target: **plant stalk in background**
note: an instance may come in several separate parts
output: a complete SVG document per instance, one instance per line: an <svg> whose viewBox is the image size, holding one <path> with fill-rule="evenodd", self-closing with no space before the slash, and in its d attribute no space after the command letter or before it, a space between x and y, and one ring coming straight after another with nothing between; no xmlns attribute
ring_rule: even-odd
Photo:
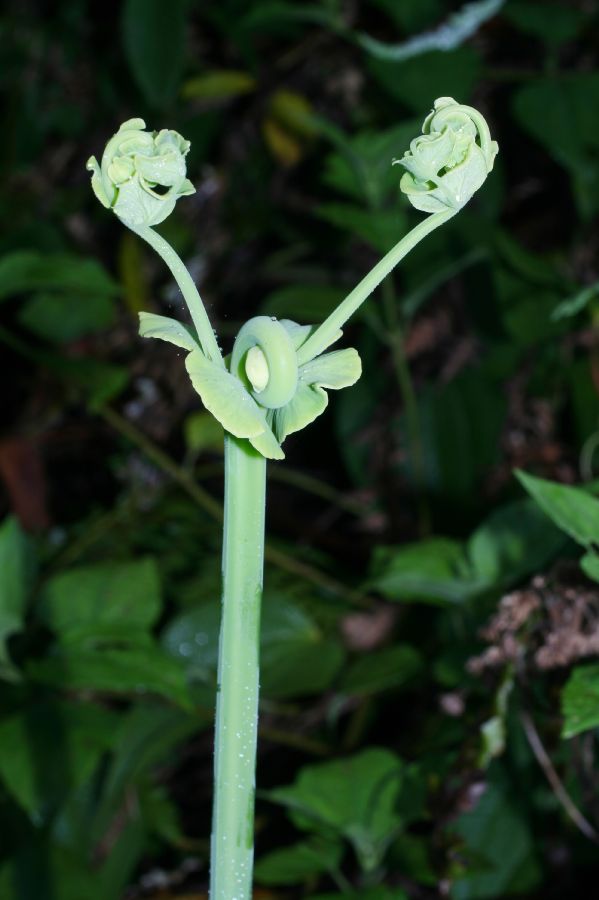
<svg viewBox="0 0 599 900"><path fill-rule="evenodd" d="M206 407L225 429L225 508L223 554L223 601L219 656L215 749L215 776L210 887L212 900L249 900L252 893L254 799L259 676L259 631L264 549L266 459L283 459L282 443L289 434L301 430L321 414L328 404L326 389L339 389L353 385L361 375L361 362L355 349L328 350L341 337L343 325L403 258L422 239L455 215L481 186L491 170L497 149L483 117L473 108L456 103L452 98L440 98L425 120L421 134L397 163L405 168L400 187L416 208L430 214L388 252L319 327L259 315L245 324L238 333L228 365L223 358L198 290L179 256L153 228L171 213L178 198L195 191L186 177L185 159L190 143L174 131L146 132L143 119L126 121L108 143L99 164L93 156L88 162L95 196L161 256L177 282L188 306L194 330L168 317L141 312L140 335L165 340L185 350L187 373Z"/></svg>

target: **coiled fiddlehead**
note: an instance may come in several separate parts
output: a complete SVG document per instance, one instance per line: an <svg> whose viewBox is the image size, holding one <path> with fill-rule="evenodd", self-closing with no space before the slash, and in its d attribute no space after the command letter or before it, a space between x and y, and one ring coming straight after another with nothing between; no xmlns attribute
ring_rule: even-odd
<svg viewBox="0 0 599 900"><path fill-rule="evenodd" d="M195 193L195 188L187 178L185 158L190 148L190 142L174 131L164 129L158 132L145 132L145 121L139 117L123 122L116 134L108 141L99 165L94 156L87 161L87 169L92 172L92 187L97 197L106 208L111 208L126 225L135 229L144 226L155 226L164 220L172 211L178 198Z"/></svg>
<svg viewBox="0 0 599 900"><path fill-rule="evenodd" d="M421 135L413 140L402 158L393 161L407 169L400 181L400 188L408 197L413 206L422 211L433 213L449 208L458 212L481 186L492 169L498 146L491 138L488 126L483 116L472 107L460 104L450 97L442 97L435 101L434 108L424 121Z"/></svg>
<svg viewBox="0 0 599 900"><path fill-rule="evenodd" d="M261 406L268 409L277 409L288 403L296 392L298 380L298 364L296 351L291 338L285 326L277 320L266 316L258 316L248 321L241 329L235 342L231 358L230 371L243 382L256 402Z"/></svg>

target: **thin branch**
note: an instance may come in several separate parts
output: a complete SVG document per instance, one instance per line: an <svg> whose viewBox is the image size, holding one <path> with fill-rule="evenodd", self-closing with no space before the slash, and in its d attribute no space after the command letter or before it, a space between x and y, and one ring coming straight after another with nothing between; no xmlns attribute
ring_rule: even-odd
<svg viewBox="0 0 599 900"><path fill-rule="evenodd" d="M599 835L573 802L564 785L557 773L543 744L531 716L528 712L522 711L520 717L526 737L533 752L551 787L566 813L583 835L594 843L599 845Z"/></svg>

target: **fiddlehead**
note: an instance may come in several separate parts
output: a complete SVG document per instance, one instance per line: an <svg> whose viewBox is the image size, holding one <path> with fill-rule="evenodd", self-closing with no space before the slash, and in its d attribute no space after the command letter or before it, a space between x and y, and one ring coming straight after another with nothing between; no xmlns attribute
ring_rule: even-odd
<svg viewBox="0 0 599 900"><path fill-rule="evenodd" d="M393 161L406 169L399 186L417 209L433 213L449 209L459 211L482 185L492 169L498 146L491 138L488 126L483 116L472 107L460 104L448 96L435 100L434 110L424 119L421 135L413 140L402 158Z"/></svg>
<svg viewBox="0 0 599 900"><path fill-rule="evenodd" d="M111 208L124 223L130 227L155 226L164 220L172 211L178 198L195 192L193 185L186 177L185 157L190 147L190 142L174 131L164 129L158 132L145 132L145 121L138 117L125 122L107 144L99 164L94 156L87 161L87 169L92 172L92 187L97 197L106 208Z"/></svg>

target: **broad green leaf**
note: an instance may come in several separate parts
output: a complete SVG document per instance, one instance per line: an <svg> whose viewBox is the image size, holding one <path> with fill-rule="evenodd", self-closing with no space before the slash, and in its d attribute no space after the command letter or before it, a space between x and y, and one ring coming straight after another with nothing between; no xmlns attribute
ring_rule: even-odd
<svg viewBox="0 0 599 900"><path fill-rule="evenodd" d="M147 700L136 704L121 718L113 738L113 753L110 766L107 771L103 800L109 812L128 785L149 774L155 766L173 754L174 748L194 732L212 723L212 710L203 713L195 709L193 714L174 707L158 705L154 702Z"/></svg>
<svg viewBox="0 0 599 900"><path fill-rule="evenodd" d="M522 811L513 801L514 789L503 780L491 778L484 793L473 810L461 816L452 828L466 841L459 854L467 859L470 854L481 861L479 865L467 865L466 873L454 879L450 894L451 900L486 900L490 898L504 898L512 894L529 895L538 884L541 874L532 835Z"/></svg>
<svg viewBox="0 0 599 900"><path fill-rule="evenodd" d="M211 412L227 431L240 438L257 437L269 429L264 413L258 406L240 381L225 369L206 359L200 351L194 351L187 356L185 363L194 388L199 394L206 409Z"/></svg>
<svg viewBox="0 0 599 900"><path fill-rule="evenodd" d="M586 18L582 10L567 6L567 0L564 5L556 4L551 4L551 14L548 15L547 5L539 0L510 0L505 9L503 15L520 30L537 38L549 45L555 47L574 38L583 26Z"/></svg>
<svg viewBox="0 0 599 900"><path fill-rule="evenodd" d="M207 451L223 454L223 429L219 422L208 412L195 412L186 417L183 424L186 446L190 452L196 454Z"/></svg>
<svg viewBox="0 0 599 900"><path fill-rule="evenodd" d="M595 162L599 144L599 137L594 112L599 101L599 73L592 71L571 73L534 80L520 89L514 100L514 111L516 119L523 129L535 138L553 158L570 172L580 210L587 218L599 208L599 176Z"/></svg>
<svg viewBox="0 0 599 900"><path fill-rule="evenodd" d="M397 203L392 209L376 210L369 210L352 204L342 203L320 204L315 210L319 217L341 229L359 237L376 250L384 254L396 244L405 229L406 221L404 212Z"/></svg>
<svg viewBox="0 0 599 900"><path fill-rule="evenodd" d="M280 319L287 317L311 321L322 321L330 314L343 299L346 292L341 288L329 285L309 284L284 286L267 295L260 307L260 314L273 315Z"/></svg>
<svg viewBox="0 0 599 900"><path fill-rule="evenodd" d="M36 335L54 343L66 343L106 329L114 323L116 311L112 297L106 294L91 294L77 302L70 293L38 293L21 306L18 317L21 324Z"/></svg>
<svg viewBox="0 0 599 900"><path fill-rule="evenodd" d="M269 799L287 806L296 825L305 830L342 836L352 845L364 871L371 871L379 865L389 844L397 833L401 821L395 810L396 801L400 790L403 764L398 757L383 748L369 748L351 757L303 767L292 785L267 792Z"/></svg>
<svg viewBox="0 0 599 900"><path fill-rule="evenodd" d="M387 690L396 688L412 680L422 667L422 659L419 653L411 646L407 644L400 644L367 653L355 660L345 672L340 682L338 689L344 693L356 695L368 695L377 694Z"/></svg>
<svg viewBox="0 0 599 900"><path fill-rule="evenodd" d="M106 892L106 884L98 874L98 870L78 854L55 843L51 845L39 839L27 842L0 871L0 889L2 900L22 900L26 897L33 897L40 893L40 877L43 881L45 895L55 900L105 900L109 896L117 896ZM126 827L117 844L121 845L128 835Z"/></svg>
<svg viewBox="0 0 599 900"><path fill-rule="evenodd" d="M521 471L516 471L516 475L523 486L543 511L563 531L588 550L593 550L599 543L599 500L591 496L582 489L553 482L533 476Z"/></svg>
<svg viewBox="0 0 599 900"><path fill-rule="evenodd" d="M447 538L431 538L422 542L396 547L378 547L375 553L373 577L367 583L390 599L405 602L462 603L485 588L486 582L471 571L462 544Z"/></svg>
<svg viewBox="0 0 599 900"><path fill-rule="evenodd" d="M594 664L577 666L572 672L562 691L561 702L564 719L562 730L562 736L569 739L582 732L597 728L599 724L599 664Z"/></svg>
<svg viewBox="0 0 599 900"><path fill-rule="evenodd" d="M18 671L14 666L10 658L7 646L7 639L13 634L21 630L23 626L26 605L34 568L33 560L27 538L15 518L7 518L0 527L0 677L12 681L21 679Z"/></svg>
<svg viewBox="0 0 599 900"><path fill-rule="evenodd" d="M75 294L80 302L84 302L82 298L97 295L112 297L119 293L118 285L108 275L98 262L71 254L45 253L30 251L18 251L0 258L0 300L16 294L34 291L53 291L70 293L72 299Z"/></svg>
<svg viewBox="0 0 599 900"><path fill-rule="evenodd" d="M152 693L162 696L185 709L193 708L187 688L184 668L175 660L156 646L144 645L118 649L80 650L70 646L59 648L42 660L29 661L27 671L32 680L66 691L91 691L125 696Z"/></svg>
<svg viewBox="0 0 599 900"><path fill-rule="evenodd" d="M466 507L474 505L481 499L477 488L480 480L499 459L500 437L506 411L506 402L502 391L498 389L497 379L492 377L482 366L465 370L448 384L431 386L421 393L420 410L423 450L423 478L425 487L434 495ZM405 435L405 415L401 420L402 431Z"/></svg>
<svg viewBox="0 0 599 900"><path fill-rule="evenodd" d="M87 357L71 357L57 354L48 354L44 359L49 369L53 371L81 396L92 410L99 409L116 396L125 388L129 380L129 372L127 368Z"/></svg>
<svg viewBox="0 0 599 900"><path fill-rule="evenodd" d="M599 582L599 555L595 552L589 552L583 556L580 561L581 567L588 578Z"/></svg>
<svg viewBox="0 0 599 900"><path fill-rule="evenodd" d="M141 337L154 338L160 339L173 344L190 352L196 350L200 352L199 345L188 328L178 321L168 317L141 311L139 315L140 324L139 333Z"/></svg>
<svg viewBox="0 0 599 900"><path fill-rule="evenodd" d="M165 107L176 95L185 60L185 32L187 4L184 0L169 0L168 5L161 0L126 0L122 8L122 34L126 60L147 103L153 107Z"/></svg>
<svg viewBox="0 0 599 900"><path fill-rule="evenodd" d="M152 557L124 562L103 563L74 569L57 574L46 583L38 613L62 641L71 642L90 640L123 639L137 641L145 637L161 612L161 593L157 567Z"/></svg>
<svg viewBox="0 0 599 900"><path fill-rule="evenodd" d="M495 509L471 536L467 544L467 554L476 575L492 586L507 588L526 577L541 570L558 552L564 543L564 536L530 499L517 501Z"/></svg>
<svg viewBox="0 0 599 900"><path fill-rule="evenodd" d="M316 875L338 869L340 864L343 851L342 845L338 842L316 838L310 841L305 841L271 852L259 859L255 867L255 878L258 883L269 885L292 885L301 883Z"/></svg>
<svg viewBox="0 0 599 900"><path fill-rule="evenodd" d="M419 132L421 121L410 119L391 129L380 132L364 131L349 139L342 134L335 142L338 149L326 158L323 181L329 186L345 195L362 202L366 201L376 207L381 207L388 195L392 195L396 204L399 180L396 168L392 166L393 159L402 155L409 145L412 138ZM426 105L430 105L430 97Z"/></svg>
<svg viewBox="0 0 599 900"><path fill-rule="evenodd" d="M91 775L102 754L112 746L118 714L93 704L62 703L36 704L0 722L0 773L6 788L36 824L46 820L71 791L84 783Z"/></svg>
<svg viewBox="0 0 599 900"><path fill-rule="evenodd" d="M418 115L422 116L422 111L430 108L435 97L446 96L459 98L460 102L465 103L479 79L481 66L480 57L472 47L461 47L450 52L434 51L427 52L418 57L396 62L380 59L369 59L367 65L369 70L384 89L394 98L400 100ZM407 145L395 155L400 156ZM422 78L425 71L427 78Z"/></svg>
<svg viewBox="0 0 599 900"><path fill-rule="evenodd" d="M337 639L327 638L316 624L299 606L278 593L266 592L263 599L261 622L261 689L264 696L283 698L317 693L329 686L342 665L344 653ZM218 653L218 641L220 625L220 603L214 598L194 609L175 617L165 629L162 639L165 649L184 664L188 678L215 682Z"/></svg>
<svg viewBox="0 0 599 900"><path fill-rule="evenodd" d="M182 85L181 94L184 99L195 99L219 101L226 100L252 92L256 87L256 80L249 72L222 69L209 71L188 80Z"/></svg>

